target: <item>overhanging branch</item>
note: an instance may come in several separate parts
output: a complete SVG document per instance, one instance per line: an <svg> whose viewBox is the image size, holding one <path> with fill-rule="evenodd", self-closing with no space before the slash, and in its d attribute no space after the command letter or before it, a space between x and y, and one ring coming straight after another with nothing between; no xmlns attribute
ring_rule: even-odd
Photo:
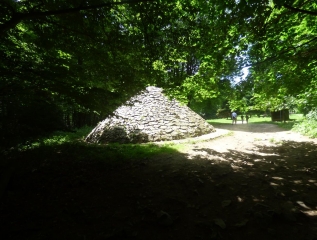
<svg viewBox="0 0 317 240"><path fill-rule="evenodd" d="M301 47L317 40L317 36L300 45L296 46L289 47L286 49L280 52L280 53L273 56L269 57L264 60L260 62L257 62L253 64L250 64L243 67L248 67L257 66L262 64L266 62L273 61L277 61L279 57L291 51L291 50L295 50Z"/></svg>
<svg viewBox="0 0 317 240"><path fill-rule="evenodd" d="M144 2L152 2L156 0L123 0L119 2L110 2L89 6L81 6L74 8L69 8L65 9L48 11L40 12L33 12L21 13L17 12L13 13L11 19L4 23L0 25L0 36L7 32L9 30L13 28L19 23L25 20L31 19L35 19L44 17L49 16L53 16L67 14L79 12L84 10L88 10L101 8L114 6L117 5L130 4L134 4Z"/></svg>
<svg viewBox="0 0 317 240"><path fill-rule="evenodd" d="M317 16L317 12L310 11L302 9L296 8L286 4L282 5L286 8L295 12L298 12L307 14Z"/></svg>

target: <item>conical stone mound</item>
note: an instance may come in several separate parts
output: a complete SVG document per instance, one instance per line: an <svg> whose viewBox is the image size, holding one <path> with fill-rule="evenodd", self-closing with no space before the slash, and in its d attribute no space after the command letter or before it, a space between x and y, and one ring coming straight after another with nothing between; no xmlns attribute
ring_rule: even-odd
<svg viewBox="0 0 317 240"><path fill-rule="evenodd" d="M141 94L132 98L124 105L118 108L114 113L112 117L107 118L98 124L86 138L86 141L92 143L108 143L112 142L127 143L139 143L171 140L182 139L190 137L195 137L210 133L216 130L201 117L186 106L182 105L177 100L169 100L162 92L162 88L152 87L147 87Z"/></svg>

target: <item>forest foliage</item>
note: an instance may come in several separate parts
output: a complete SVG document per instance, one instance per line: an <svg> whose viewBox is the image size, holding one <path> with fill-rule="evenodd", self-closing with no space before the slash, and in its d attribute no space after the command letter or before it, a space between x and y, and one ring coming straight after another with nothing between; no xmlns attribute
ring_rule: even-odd
<svg viewBox="0 0 317 240"><path fill-rule="evenodd" d="M86 125L93 125L109 114L123 102L149 85L153 85L164 88L167 93L185 103L199 113L207 117L215 116L217 109L228 103L233 108L238 108L242 111L253 109L277 109L291 105L297 106L302 111L307 113L317 106L316 56L317 52L317 31L316 26L317 4L313 1L266 0L262 1L250 0L125 0L121 1L97 0L57 0L53 1L45 0L2 0L0 4L0 114L1 145L10 146L30 138L57 130L68 130ZM243 81L235 82L244 67L249 67L249 74Z"/></svg>

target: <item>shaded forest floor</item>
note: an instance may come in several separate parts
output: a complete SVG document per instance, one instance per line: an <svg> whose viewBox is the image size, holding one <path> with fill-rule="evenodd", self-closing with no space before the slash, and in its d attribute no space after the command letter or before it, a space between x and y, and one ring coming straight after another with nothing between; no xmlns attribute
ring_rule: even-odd
<svg viewBox="0 0 317 240"><path fill-rule="evenodd" d="M294 239L317 240L317 142L300 135L284 130L272 124L217 125L220 131L228 130L232 133L207 141L195 141L185 144L181 151L161 154L148 158L135 159L118 164L112 164L94 159L97 153L91 153L91 159L84 146L80 147L73 145L43 151L28 151L14 158L15 165L13 174L0 203L0 226L2 239L134 239L138 240L159 239L251 239Z"/></svg>

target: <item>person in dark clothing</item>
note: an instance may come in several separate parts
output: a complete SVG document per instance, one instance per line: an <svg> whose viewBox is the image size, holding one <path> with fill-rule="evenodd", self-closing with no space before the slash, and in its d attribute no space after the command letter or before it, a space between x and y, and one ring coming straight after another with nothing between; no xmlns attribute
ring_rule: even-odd
<svg viewBox="0 0 317 240"><path fill-rule="evenodd" d="M232 124L236 123L235 124L237 123L237 113L236 112L232 112Z"/></svg>
<svg viewBox="0 0 317 240"><path fill-rule="evenodd" d="M248 125L248 121L250 117L249 115L246 115L246 122Z"/></svg>

